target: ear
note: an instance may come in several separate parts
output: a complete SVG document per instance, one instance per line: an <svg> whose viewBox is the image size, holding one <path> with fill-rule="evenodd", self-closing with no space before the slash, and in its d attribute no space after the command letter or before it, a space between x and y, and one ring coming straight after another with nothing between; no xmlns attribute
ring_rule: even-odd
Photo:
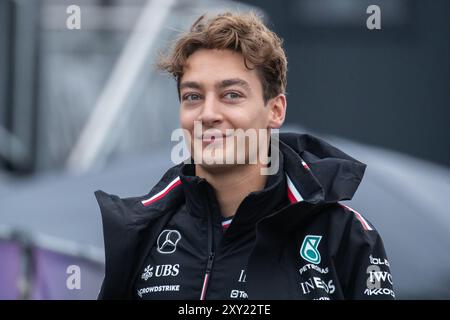
<svg viewBox="0 0 450 320"><path fill-rule="evenodd" d="M277 129L281 127L285 119L287 103L286 96L283 94L279 94L279 95L269 100L267 104L269 114L268 115L268 127L270 128Z"/></svg>

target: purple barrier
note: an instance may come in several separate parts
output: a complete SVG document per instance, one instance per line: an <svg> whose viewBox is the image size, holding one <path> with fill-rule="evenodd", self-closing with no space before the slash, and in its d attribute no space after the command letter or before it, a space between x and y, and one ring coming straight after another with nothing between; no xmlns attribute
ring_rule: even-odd
<svg viewBox="0 0 450 320"><path fill-rule="evenodd" d="M64 254L49 250L35 247L33 250L34 264L34 281L31 295L31 299L47 300L48 299L52 300L56 299L67 300L92 299L96 299L100 288L104 273L104 267L102 263L94 262L84 258L80 258L72 255Z"/></svg>
<svg viewBox="0 0 450 320"><path fill-rule="evenodd" d="M0 300L7 300L16 299L20 298L20 293L18 285L20 277L21 271L21 248L19 244L8 240L0 240Z"/></svg>

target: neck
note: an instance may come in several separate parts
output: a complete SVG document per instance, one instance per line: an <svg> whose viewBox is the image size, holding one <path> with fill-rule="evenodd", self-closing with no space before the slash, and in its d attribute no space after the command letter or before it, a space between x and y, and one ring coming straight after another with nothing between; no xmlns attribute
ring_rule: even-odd
<svg viewBox="0 0 450 320"><path fill-rule="evenodd" d="M241 165L235 166L218 171L216 170L208 170L198 165L195 165L196 175L207 180L214 190L220 207L222 216L227 217L233 216L236 212L240 204L249 193L263 189L265 185L267 177L266 175L262 175L260 169L263 167L259 164L255 164L251 165Z"/></svg>

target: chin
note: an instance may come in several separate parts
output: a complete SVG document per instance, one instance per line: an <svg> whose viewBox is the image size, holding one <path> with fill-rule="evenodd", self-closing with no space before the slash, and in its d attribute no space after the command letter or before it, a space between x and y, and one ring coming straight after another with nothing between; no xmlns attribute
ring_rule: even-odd
<svg viewBox="0 0 450 320"><path fill-rule="evenodd" d="M197 165L203 169L201 170L208 171L206 172L217 174L226 172L231 170L237 166L239 165L231 164L208 164L202 163L204 164L199 164Z"/></svg>

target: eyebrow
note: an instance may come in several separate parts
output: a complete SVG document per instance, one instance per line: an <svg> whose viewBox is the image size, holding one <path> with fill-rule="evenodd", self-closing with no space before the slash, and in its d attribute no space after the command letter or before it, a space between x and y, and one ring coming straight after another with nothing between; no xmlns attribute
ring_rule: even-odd
<svg viewBox="0 0 450 320"><path fill-rule="evenodd" d="M242 79L238 78L233 78L229 79L226 79L219 82L214 85L218 89L223 89L231 86L236 85L240 86L249 91L251 91L250 86L248 82ZM179 87L180 91L185 88L200 89L203 87L200 83L193 81L186 81L181 83Z"/></svg>
<svg viewBox="0 0 450 320"><path fill-rule="evenodd" d="M182 82L179 87L180 90L186 88L201 89L202 86L197 82L191 81L184 81L186 82Z"/></svg>
<svg viewBox="0 0 450 320"><path fill-rule="evenodd" d="M247 81L244 80L239 78L233 78L231 79L226 79L217 84L216 87L222 89L231 86L236 85L240 86L249 91L251 91L250 88L250 86Z"/></svg>

